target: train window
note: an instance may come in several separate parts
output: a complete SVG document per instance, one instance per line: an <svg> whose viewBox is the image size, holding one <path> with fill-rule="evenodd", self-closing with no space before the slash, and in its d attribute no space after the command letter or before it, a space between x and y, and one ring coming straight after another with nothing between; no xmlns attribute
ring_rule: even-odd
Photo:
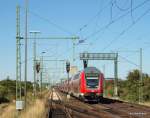
<svg viewBox="0 0 150 118"><path fill-rule="evenodd" d="M86 77L86 84L88 88L97 88L99 83L99 81L98 77Z"/></svg>
<svg viewBox="0 0 150 118"><path fill-rule="evenodd" d="M95 77L99 75L98 73L86 73L86 76L94 76Z"/></svg>
<svg viewBox="0 0 150 118"><path fill-rule="evenodd" d="M90 79L95 80L96 79L97 81L98 77L88 77L85 79L89 79L92 80Z"/></svg>

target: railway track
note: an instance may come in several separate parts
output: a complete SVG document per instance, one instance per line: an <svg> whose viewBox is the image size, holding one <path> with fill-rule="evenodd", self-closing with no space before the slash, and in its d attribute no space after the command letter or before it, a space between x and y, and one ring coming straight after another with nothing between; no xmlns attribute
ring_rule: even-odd
<svg viewBox="0 0 150 118"><path fill-rule="evenodd" d="M61 98L57 92L56 92L53 88L50 94L49 101L49 113L48 118L72 118L68 109L67 109L63 103L62 99Z"/></svg>
<svg viewBox="0 0 150 118"><path fill-rule="evenodd" d="M69 100L66 99L66 94L56 91L51 93L56 95L50 95L53 96L52 102L50 102L51 104L51 108L52 108L50 117L48 118L59 118L60 115L60 118L150 118L150 108L148 107L143 106L134 104L131 104L115 100L107 99L103 99L105 100L99 103L85 103L73 97L69 98L71 99ZM57 96L59 97L54 97Z"/></svg>
<svg viewBox="0 0 150 118"><path fill-rule="evenodd" d="M109 112L115 112L117 114L122 115L122 117L141 118L150 118L150 107L142 106L143 105L132 104L125 102L115 101L115 102L108 104L101 103L97 104L100 106L103 105L103 106L111 109L107 110Z"/></svg>
<svg viewBox="0 0 150 118"><path fill-rule="evenodd" d="M100 111L102 110L113 115L115 115L115 118L150 118L150 107L140 105L136 104L132 104L125 102L122 101L109 99L105 98L104 101L101 102L97 104L90 104L90 106L92 106L95 111L96 109L99 113L99 109Z"/></svg>

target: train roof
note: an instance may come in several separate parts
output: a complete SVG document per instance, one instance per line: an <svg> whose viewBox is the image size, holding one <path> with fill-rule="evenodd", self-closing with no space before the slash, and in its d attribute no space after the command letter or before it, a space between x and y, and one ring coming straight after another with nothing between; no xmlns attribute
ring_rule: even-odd
<svg viewBox="0 0 150 118"><path fill-rule="evenodd" d="M100 70L95 67L86 67L84 70L85 73L89 73L93 72L96 73L100 73Z"/></svg>

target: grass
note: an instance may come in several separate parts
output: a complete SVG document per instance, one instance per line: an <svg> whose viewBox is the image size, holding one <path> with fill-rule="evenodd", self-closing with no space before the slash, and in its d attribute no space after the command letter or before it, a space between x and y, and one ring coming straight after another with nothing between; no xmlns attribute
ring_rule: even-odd
<svg viewBox="0 0 150 118"><path fill-rule="evenodd" d="M46 112L45 105L45 104L43 100L37 99L33 106L29 106L31 107L27 109L27 111L22 113L20 117L21 118L45 118L43 117L45 114L45 110Z"/></svg>
<svg viewBox="0 0 150 118"><path fill-rule="evenodd" d="M15 106L14 102L12 105L12 103L10 104L1 111L3 111L1 115L0 116L2 118L15 118L16 114Z"/></svg>
<svg viewBox="0 0 150 118"><path fill-rule="evenodd" d="M150 102L146 102L142 103L142 105L149 106L150 108Z"/></svg>
<svg viewBox="0 0 150 118"><path fill-rule="evenodd" d="M27 104L27 109L26 111L22 111L18 116L19 116L18 118L45 118L46 116L46 110L47 112L46 103L48 101L46 101L49 95L47 91L46 91L42 93L42 96L44 97L38 96L36 100L33 97L31 93L28 93ZM0 118L16 118L18 117L16 117L18 113L16 111L15 103L11 103L5 107L0 107Z"/></svg>

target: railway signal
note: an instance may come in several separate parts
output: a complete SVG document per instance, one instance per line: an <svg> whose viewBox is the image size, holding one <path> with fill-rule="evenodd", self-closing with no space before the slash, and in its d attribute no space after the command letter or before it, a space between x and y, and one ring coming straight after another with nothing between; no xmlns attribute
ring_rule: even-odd
<svg viewBox="0 0 150 118"><path fill-rule="evenodd" d="M84 67L85 69L88 65L88 60L83 60Z"/></svg>
<svg viewBox="0 0 150 118"><path fill-rule="evenodd" d="M33 86L34 84L33 89L34 97L36 97L36 69L38 74L39 69L37 70L36 68L38 67L35 67L39 65L36 65L36 38L37 34L41 33L38 31L30 31L30 34L33 34L34 38L33 36L34 39L33 44L33 72L34 78L34 82Z"/></svg>
<svg viewBox="0 0 150 118"><path fill-rule="evenodd" d="M68 60L66 63L66 70L68 74L70 71L70 62Z"/></svg>
<svg viewBox="0 0 150 118"><path fill-rule="evenodd" d="M37 62L36 65L36 70L38 74L40 71L40 62Z"/></svg>
<svg viewBox="0 0 150 118"><path fill-rule="evenodd" d="M67 99L70 99L69 90L69 78L70 66L70 62L68 61L66 61L66 69L68 76L68 90Z"/></svg>

